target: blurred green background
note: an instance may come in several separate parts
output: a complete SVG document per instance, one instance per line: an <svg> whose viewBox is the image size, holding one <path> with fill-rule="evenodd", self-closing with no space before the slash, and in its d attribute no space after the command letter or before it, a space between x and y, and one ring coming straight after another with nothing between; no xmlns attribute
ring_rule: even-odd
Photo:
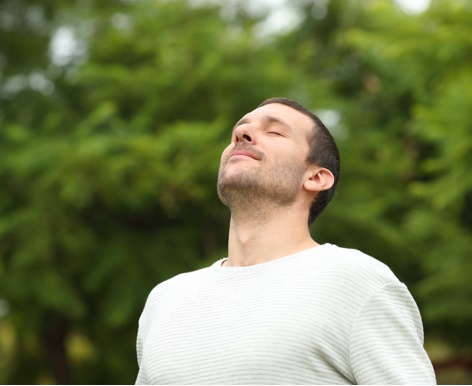
<svg viewBox="0 0 472 386"><path fill-rule="evenodd" d="M427 350L435 366L439 383L472 383L472 173L472 2L468 0L433 0L425 10L410 10L391 0L296 0L290 1L130 0L114 1L68 0L3 0L0 5L0 383L133 384L137 373L135 346L138 319L151 288L175 274L209 265L225 255L229 214L216 195L216 179L221 151L229 142L233 123L268 97L286 95L316 112L332 132L341 150L342 172L337 196L311 229L315 240L359 249L388 264L413 293L423 315Z"/></svg>

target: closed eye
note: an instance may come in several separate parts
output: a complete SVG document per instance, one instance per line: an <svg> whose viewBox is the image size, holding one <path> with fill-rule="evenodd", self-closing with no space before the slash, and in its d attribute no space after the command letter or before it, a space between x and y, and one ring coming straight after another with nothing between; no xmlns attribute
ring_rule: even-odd
<svg viewBox="0 0 472 386"><path fill-rule="evenodd" d="M282 134L278 132L276 132L270 131L272 132L268 132L268 134L277 135L278 136L282 136Z"/></svg>

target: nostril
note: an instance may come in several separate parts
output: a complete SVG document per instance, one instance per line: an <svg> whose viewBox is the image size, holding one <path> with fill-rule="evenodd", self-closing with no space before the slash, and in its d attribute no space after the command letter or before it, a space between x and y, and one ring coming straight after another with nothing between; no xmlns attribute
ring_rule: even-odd
<svg viewBox="0 0 472 386"><path fill-rule="evenodd" d="M250 135L244 134L243 137L246 141L251 142L251 138L248 136Z"/></svg>

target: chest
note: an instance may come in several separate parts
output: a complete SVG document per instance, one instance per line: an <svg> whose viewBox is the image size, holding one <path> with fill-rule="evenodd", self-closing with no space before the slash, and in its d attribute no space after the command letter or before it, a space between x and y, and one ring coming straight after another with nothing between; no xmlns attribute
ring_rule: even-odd
<svg viewBox="0 0 472 386"><path fill-rule="evenodd" d="M161 298L152 315L152 320L143 341L143 360L149 379L157 383L267 383L316 383L316 376L339 366L347 356L349 322L343 313L343 309L324 291L329 291L328 285L299 282L295 285L289 280L267 280L252 282L229 282L215 290L215 286L199 286L179 291L166 298Z"/></svg>

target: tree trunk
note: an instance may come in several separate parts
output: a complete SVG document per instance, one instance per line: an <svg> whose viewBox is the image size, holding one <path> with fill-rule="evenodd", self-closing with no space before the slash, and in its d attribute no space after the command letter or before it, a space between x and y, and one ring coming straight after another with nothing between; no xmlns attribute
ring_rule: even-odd
<svg viewBox="0 0 472 386"><path fill-rule="evenodd" d="M55 315L51 315L47 317L46 322L43 328L43 340L46 350L47 357L51 371L57 384L71 384L70 373L65 344L65 340L69 330L69 323L67 319L61 316Z"/></svg>

